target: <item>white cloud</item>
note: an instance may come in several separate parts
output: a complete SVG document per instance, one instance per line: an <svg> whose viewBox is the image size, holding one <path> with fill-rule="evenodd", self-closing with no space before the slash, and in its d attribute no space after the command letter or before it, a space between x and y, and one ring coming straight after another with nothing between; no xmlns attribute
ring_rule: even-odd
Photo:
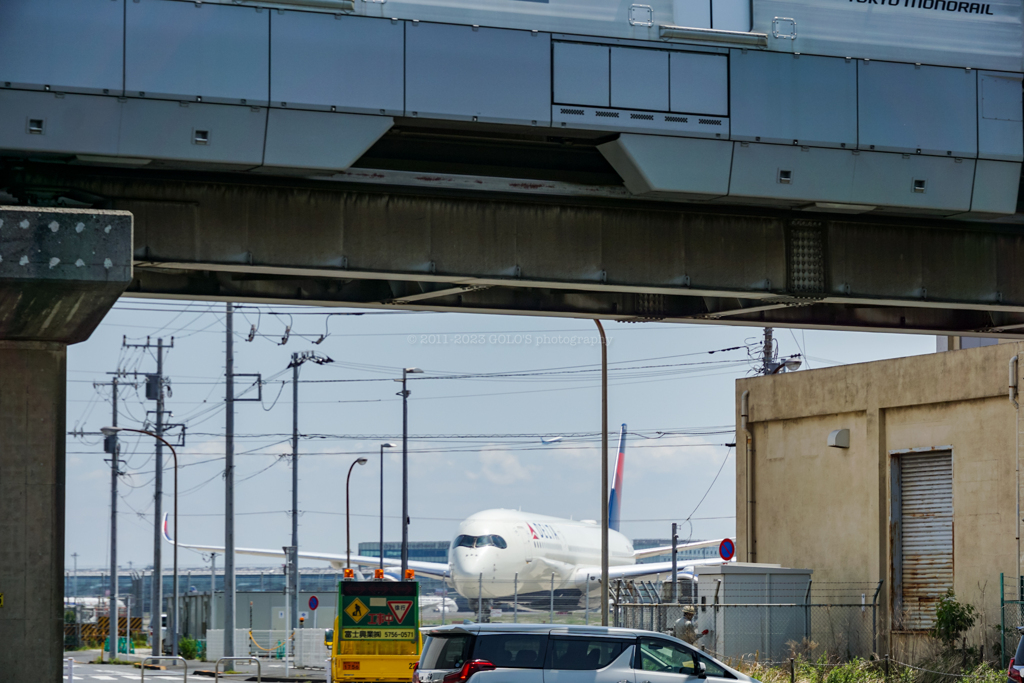
<svg viewBox="0 0 1024 683"><path fill-rule="evenodd" d="M522 464L518 455L505 451L485 451L479 455L482 476L489 481L496 484L508 484L529 481L533 478L528 468Z"/></svg>

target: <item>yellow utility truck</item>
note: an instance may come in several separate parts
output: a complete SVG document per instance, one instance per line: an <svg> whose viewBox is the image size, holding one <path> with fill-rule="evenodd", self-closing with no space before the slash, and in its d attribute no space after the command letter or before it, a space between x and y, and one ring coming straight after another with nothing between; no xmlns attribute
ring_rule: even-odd
<svg viewBox="0 0 1024 683"><path fill-rule="evenodd" d="M407 682L411 680L422 649L422 641L419 629L418 583L412 580L400 581L364 581L346 580L339 583L338 609L333 631L328 631L327 636L331 650L331 680L335 682Z"/></svg>

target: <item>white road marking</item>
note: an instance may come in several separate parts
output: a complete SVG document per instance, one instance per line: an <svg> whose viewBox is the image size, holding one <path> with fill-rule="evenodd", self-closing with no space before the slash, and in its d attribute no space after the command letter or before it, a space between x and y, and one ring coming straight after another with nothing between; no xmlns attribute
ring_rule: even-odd
<svg viewBox="0 0 1024 683"><path fill-rule="evenodd" d="M91 678L95 680L108 680L112 681L117 679L111 676L101 675L92 675Z"/></svg>

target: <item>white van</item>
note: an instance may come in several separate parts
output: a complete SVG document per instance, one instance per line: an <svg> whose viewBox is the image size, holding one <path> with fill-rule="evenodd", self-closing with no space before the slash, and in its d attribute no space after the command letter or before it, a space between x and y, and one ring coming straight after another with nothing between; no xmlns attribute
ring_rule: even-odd
<svg viewBox="0 0 1024 683"><path fill-rule="evenodd" d="M756 683L755 679L731 668L680 640L660 633L633 629L580 626L500 624L468 624L424 628L425 643L414 679L416 683L466 683L471 677L474 683L645 683L688 683L717 682Z"/></svg>

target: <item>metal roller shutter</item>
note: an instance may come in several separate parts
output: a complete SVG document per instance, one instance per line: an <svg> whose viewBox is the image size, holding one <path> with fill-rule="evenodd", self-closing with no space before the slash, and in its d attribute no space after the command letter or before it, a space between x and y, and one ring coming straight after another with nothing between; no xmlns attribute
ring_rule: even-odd
<svg viewBox="0 0 1024 683"><path fill-rule="evenodd" d="M953 520L952 453L946 452L921 454L907 454L900 457L899 478L899 519L901 528L900 557L893 558L900 564L898 571L901 602L902 630L928 630L934 625L936 605L953 585Z"/></svg>

